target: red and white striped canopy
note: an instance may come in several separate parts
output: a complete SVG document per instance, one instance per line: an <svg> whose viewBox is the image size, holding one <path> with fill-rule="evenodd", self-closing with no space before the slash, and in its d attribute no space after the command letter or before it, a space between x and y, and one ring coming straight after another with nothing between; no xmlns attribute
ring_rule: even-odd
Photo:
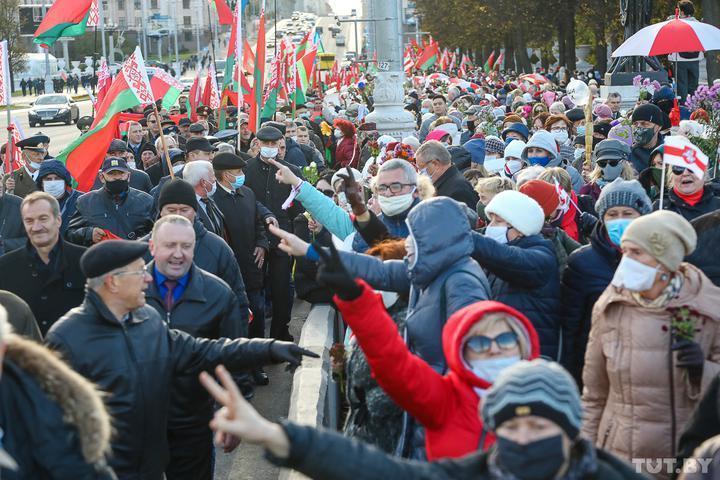
<svg viewBox="0 0 720 480"><path fill-rule="evenodd" d="M712 25L698 21L675 18L667 21L651 25L642 29L628 39L612 53L612 57L637 56L651 56L675 53L715 50L720 49L720 29Z"/></svg>

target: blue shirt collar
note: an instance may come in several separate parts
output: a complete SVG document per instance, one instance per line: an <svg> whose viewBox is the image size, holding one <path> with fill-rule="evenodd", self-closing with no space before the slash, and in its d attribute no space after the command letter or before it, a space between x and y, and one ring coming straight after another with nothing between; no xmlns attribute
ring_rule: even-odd
<svg viewBox="0 0 720 480"><path fill-rule="evenodd" d="M164 286L164 282L169 279L158 270L156 265L153 265L153 275L155 280L157 287ZM177 280L178 284L184 288L188 285L190 274L189 270L184 276Z"/></svg>

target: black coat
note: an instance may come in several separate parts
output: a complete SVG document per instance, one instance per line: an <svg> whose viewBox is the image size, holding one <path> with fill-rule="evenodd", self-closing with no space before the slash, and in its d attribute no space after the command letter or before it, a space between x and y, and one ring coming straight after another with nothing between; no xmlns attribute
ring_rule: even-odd
<svg viewBox="0 0 720 480"><path fill-rule="evenodd" d="M477 193L456 166L452 165L443 175L434 182L436 192L436 196L444 196L449 197L459 202L464 203L472 210L475 211L479 198Z"/></svg>
<svg viewBox="0 0 720 480"><path fill-rule="evenodd" d="M148 305L152 307L163 317L170 328L177 329L196 337L212 339L225 338L233 339L247 336L247 315L244 319L240 313L237 298L226 283L217 277L193 265L190 271L190 278L184 291L168 313L157 284L153 282L148 288L146 294ZM213 402L209 394L199 382L197 375L193 373L181 373L174 377L168 425L169 430L182 429L207 429L213 414ZM147 271L153 276L154 262L149 262Z"/></svg>
<svg viewBox="0 0 720 480"><path fill-rule="evenodd" d="M42 336L32 311L29 306L25 301L15 294L4 290L0 290L0 306L4 307L7 313L7 317L8 321L12 327L14 333L36 341L42 343Z"/></svg>
<svg viewBox="0 0 720 480"><path fill-rule="evenodd" d="M276 168L263 162L259 156L250 160L244 170L246 177L245 185L253 191L257 200L271 211L276 218L281 229L292 232L292 223L295 217L303 211L302 206L296 201L286 210L281 209L283 204L291 193L291 186L278 183L275 178ZM285 162L279 162L289 167L297 177L303 177L300 169ZM275 248L280 241L273 236L269 239L271 247Z"/></svg>
<svg viewBox="0 0 720 480"><path fill-rule="evenodd" d="M59 351L72 368L106 392L113 392L106 399L106 405L112 417L116 433L113 438L111 465L120 478L138 480L160 480L168 459L166 426L172 383L178 373L195 374L222 364L233 370L239 370L271 362L270 351L271 340L260 339L231 341L227 339L213 340L195 338L184 332L169 328L155 309L147 305L132 312L131 318L125 324L118 321L95 292L90 290L81 306L72 310L55 324L46 337L46 343L52 348Z"/></svg>
<svg viewBox="0 0 720 480"><path fill-rule="evenodd" d="M213 199L215 203L225 218L225 226L230 246L240 267L245 284L249 290L260 290L263 286L263 271L257 267L254 261L254 249L258 247L268 250L269 244L266 232L263 213L268 214L266 209L258 207L255 194L250 188L244 186L232 193L228 192L219 185Z"/></svg>
<svg viewBox="0 0 720 480"><path fill-rule="evenodd" d="M152 230L152 197L147 193L131 188L127 191L127 195L121 202L116 204L111 195L104 189L89 192L81 196L77 202L77 212L72 218L66 234L67 239L75 244L92 246L92 232L95 227L108 230L121 238L133 240L140 238Z"/></svg>
<svg viewBox="0 0 720 480"><path fill-rule="evenodd" d="M720 209L720 197L716 197L714 189L706 185L701 199L696 205L692 206L687 203L675 193L673 189L667 190L663 206L663 210L667 210L675 212L683 216L686 220L690 221L702 215L713 212ZM654 210L659 210L659 200L656 200L653 205Z"/></svg>
<svg viewBox="0 0 720 480"><path fill-rule="evenodd" d="M6 193L0 196L0 255L22 247L27 242L27 237L22 220L20 208L22 202L22 198L11 194Z"/></svg>
<svg viewBox="0 0 720 480"><path fill-rule="evenodd" d="M582 375L586 347L591 324L592 311L594 304L610 283L622 255L621 251L609 240L603 222L598 222L590 238L590 243L573 252L569 257L567 267L562 278L561 291L561 305L560 316L563 334L563 351L560 363L572 374L582 390Z"/></svg>
<svg viewBox="0 0 720 480"><path fill-rule="evenodd" d="M22 248L0 257L0 272L4 272L0 277L0 290L7 290L19 296L29 305L44 336L54 323L71 309L81 304L85 294L85 277L79 266L80 258L87 249L61 240L51 255L51 262L48 267L40 259L34 248L28 243Z"/></svg>
<svg viewBox="0 0 720 480"><path fill-rule="evenodd" d="M294 469L313 479L334 480L373 480L377 479L408 480L488 480L496 478L489 470L487 452L473 453L461 458L427 462L412 461L388 455L376 448L333 432L284 422L282 426L289 440L290 446L289 458L281 460L267 454L272 462L282 467ZM635 473L634 468L601 449L595 448L597 469L594 473L586 474L578 473L577 477L588 480L595 479L609 480L632 479L644 479L642 475ZM573 462L573 466L581 462Z"/></svg>
<svg viewBox="0 0 720 480"><path fill-rule="evenodd" d="M319 284L316 279L318 267L318 263L308 260L305 256L296 258L296 265L294 278L297 297L310 303L332 303L333 293L326 287ZM296 216L294 223L294 230L296 235L303 240L309 243L316 242L324 247L329 247L332 242L332 236L328 230L324 228L316 235L309 230L308 221L304 214Z"/></svg>
<svg viewBox="0 0 720 480"><path fill-rule="evenodd" d="M697 234L697 245L695 251L685 260L701 269L711 280L716 285L720 286L720 255L717 254L720 240L720 211L715 211L698 217L691 221L692 224Z"/></svg>
<svg viewBox="0 0 720 480"><path fill-rule="evenodd" d="M678 448L678 458L681 459L691 458L696 448L700 446L703 442L717 435L720 435L720 377L715 377L705 390L693 413L680 437Z"/></svg>

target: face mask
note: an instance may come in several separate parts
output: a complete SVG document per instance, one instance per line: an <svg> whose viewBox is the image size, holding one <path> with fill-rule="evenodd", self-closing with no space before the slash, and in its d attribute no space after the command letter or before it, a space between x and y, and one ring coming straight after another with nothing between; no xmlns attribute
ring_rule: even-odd
<svg viewBox="0 0 720 480"><path fill-rule="evenodd" d="M397 215L409 209L414 200L413 196L415 189L413 191L407 194L392 196L393 197L378 196L379 204L383 214L392 217Z"/></svg>
<svg viewBox="0 0 720 480"><path fill-rule="evenodd" d="M523 445L498 435L496 442L496 448L499 463L512 474L522 480L541 480L554 478L566 460L563 450L562 435L555 436L532 442Z"/></svg>
<svg viewBox="0 0 720 480"><path fill-rule="evenodd" d="M507 177L512 177L523 168L523 162L520 160L507 160L504 167L504 172Z"/></svg>
<svg viewBox="0 0 720 480"><path fill-rule="evenodd" d="M43 191L51 195L56 198L59 198L63 196L65 192L65 180L43 180Z"/></svg>
<svg viewBox="0 0 720 480"><path fill-rule="evenodd" d="M173 173L175 174L179 174L183 169L185 164L184 163L180 163L178 164L174 164L172 167Z"/></svg>
<svg viewBox="0 0 720 480"><path fill-rule="evenodd" d="M422 108L421 109L421 114L423 115L427 113L429 113L429 108L424 107Z"/></svg>
<svg viewBox="0 0 720 480"><path fill-rule="evenodd" d="M654 128L642 127L633 128L633 138L636 144L641 146L649 144L653 139L655 132Z"/></svg>
<svg viewBox="0 0 720 480"><path fill-rule="evenodd" d="M616 220L611 220L605 223L606 230L610 239L612 243L619 247L620 246L621 238L625 230L632 220L633 219L614 219Z"/></svg>
<svg viewBox="0 0 720 480"><path fill-rule="evenodd" d="M581 148L576 148L574 151L574 159L575 161L579 161L584 155L585 153L585 149Z"/></svg>
<svg viewBox="0 0 720 480"><path fill-rule="evenodd" d="M516 140L516 138L512 137L506 137L505 141L504 139L505 146L507 146L514 140Z"/></svg>
<svg viewBox="0 0 720 480"><path fill-rule="evenodd" d="M528 163L533 166L538 165L544 167L546 167L550 161L550 156L546 155L545 156L539 157L528 157Z"/></svg>
<svg viewBox="0 0 720 480"><path fill-rule="evenodd" d="M128 167L132 169L136 169L136 162L134 161L128 161L127 163Z"/></svg>
<svg viewBox="0 0 720 480"><path fill-rule="evenodd" d="M611 182L615 180L615 179L619 177L623 170L624 166L621 160L616 166L612 166L608 163L605 168L601 168L602 172L602 177L604 181Z"/></svg>
<svg viewBox="0 0 720 480"><path fill-rule="evenodd" d="M210 190L208 192L206 188L207 196L210 197L211 197L216 193L217 189L217 183L215 182L216 183L212 183L212 186Z"/></svg>
<svg viewBox="0 0 720 480"><path fill-rule="evenodd" d="M586 133L586 129L585 126L580 126L576 128L577 133L576 138L577 136L581 137L584 137Z"/></svg>
<svg viewBox="0 0 720 480"><path fill-rule="evenodd" d="M496 173L500 171L504 167L505 163L504 159L500 157L486 157L483 164L486 170L491 173Z"/></svg>
<svg viewBox="0 0 720 480"><path fill-rule="evenodd" d="M105 189L112 195L118 195L122 193L127 191L129 186L128 180L116 180L112 181L106 181L105 185Z"/></svg>
<svg viewBox="0 0 720 480"><path fill-rule="evenodd" d="M335 130L334 131L334 137L338 139L343 137L343 133L339 130L337 129Z"/></svg>
<svg viewBox="0 0 720 480"><path fill-rule="evenodd" d="M30 166L35 170L38 170L40 167L41 166L40 163L31 161L30 163L29 161Z"/></svg>
<svg viewBox="0 0 720 480"><path fill-rule="evenodd" d="M274 159L277 156L278 152L278 148L272 147L261 147L260 149L260 153L262 157L270 159Z"/></svg>
<svg viewBox="0 0 720 480"><path fill-rule="evenodd" d="M615 286L621 288L636 292L640 292L648 290L653 286L658 269L644 264L626 256L623 256L618 266L611 283Z"/></svg>
<svg viewBox="0 0 720 480"><path fill-rule="evenodd" d="M563 144L568 141L568 133L565 129L564 131L559 131L551 132L553 137L558 143Z"/></svg>
<svg viewBox="0 0 720 480"><path fill-rule="evenodd" d="M508 242L507 234L508 228L507 226L493 226L491 225L486 227L485 232L485 236L494 240L502 244L507 244Z"/></svg>
<svg viewBox="0 0 720 480"><path fill-rule="evenodd" d="M492 383L494 383L501 372L506 368L520 361L520 355L516 355L510 357L494 358L479 360L468 361L474 374L478 377Z"/></svg>
<svg viewBox="0 0 720 480"><path fill-rule="evenodd" d="M238 189L242 187L244 185L245 181L245 175L236 175L234 181L232 184L233 188Z"/></svg>

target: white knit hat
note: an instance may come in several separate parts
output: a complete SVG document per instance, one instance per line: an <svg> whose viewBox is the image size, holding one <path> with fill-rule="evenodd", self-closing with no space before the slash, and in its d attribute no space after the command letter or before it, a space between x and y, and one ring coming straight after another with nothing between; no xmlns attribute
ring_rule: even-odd
<svg viewBox="0 0 720 480"><path fill-rule="evenodd" d="M518 159L522 158L522 153L525 149L526 143L518 139L514 139L504 148L504 156L507 160L508 157L513 157Z"/></svg>
<svg viewBox="0 0 720 480"><path fill-rule="evenodd" d="M544 213L541 207L535 200L524 194L513 190L508 190L499 193L491 200L485 209L486 214L492 213L500 217L525 236L536 235L541 231L544 221Z"/></svg>

